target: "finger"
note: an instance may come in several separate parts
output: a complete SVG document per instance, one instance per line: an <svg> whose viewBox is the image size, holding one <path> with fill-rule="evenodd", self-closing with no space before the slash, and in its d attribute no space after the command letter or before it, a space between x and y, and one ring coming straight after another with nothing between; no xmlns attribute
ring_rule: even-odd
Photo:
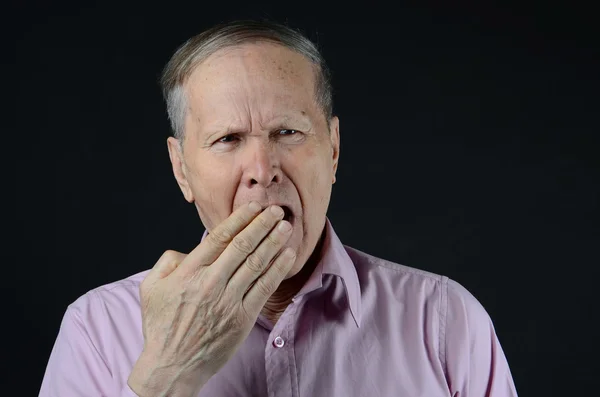
<svg viewBox="0 0 600 397"><path fill-rule="evenodd" d="M213 229L199 245L194 248L181 264L179 267L185 270L195 271L197 266L206 266L212 264L226 248L235 236L247 226L261 211L261 205L257 202L253 201L236 209L231 215Z"/></svg>
<svg viewBox="0 0 600 397"><path fill-rule="evenodd" d="M229 282L231 278L242 263L246 261L249 256L254 257L254 252L266 236L270 235L273 229L283 217L284 213L280 206L271 206L258 215L247 227L234 237L229 245L211 267L210 272L214 271L218 274L219 278L225 282ZM282 245L272 254L269 260L278 252ZM263 258L256 258L257 261ZM243 287L247 288L248 284Z"/></svg>
<svg viewBox="0 0 600 397"><path fill-rule="evenodd" d="M275 292L295 263L296 257L294 250L288 247L277 257L263 275L258 278L254 284L248 291L242 300L242 304L248 315L257 316L270 296Z"/></svg>
<svg viewBox="0 0 600 397"><path fill-rule="evenodd" d="M259 278L266 270L291 236L291 226L289 222L283 220L279 222L277 227L273 228L256 249L250 254L249 254L244 262L235 272L231 277L227 287L234 293L241 298L253 282Z"/></svg>
<svg viewBox="0 0 600 397"><path fill-rule="evenodd" d="M187 255L176 251L170 250L166 250L162 255L146 276L147 283L153 283L158 280L166 277L173 272L184 259Z"/></svg>

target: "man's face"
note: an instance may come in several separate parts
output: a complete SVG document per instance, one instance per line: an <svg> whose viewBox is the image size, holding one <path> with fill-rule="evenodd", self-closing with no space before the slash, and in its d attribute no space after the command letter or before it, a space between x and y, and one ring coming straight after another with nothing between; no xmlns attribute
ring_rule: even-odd
<svg viewBox="0 0 600 397"><path fill-rule="evenodd" d="M300 270L312 253L322 233L338 162L339 146L339 122L335 117L329 122L316 102L314 90L315 75L312 63L301 55L284 47L269 43L258 43L223 49L213 54L196 68L185 85L187 100L184 151L183 159L177 150L175 138L169 138L168 145L174 173L187 201L195 203L202 222L209 232L239 207L254 200L266 207L273 204L281 205L293 227L293 232L287 244L298 252L296 263L286 278L293 276Z"/></svg>

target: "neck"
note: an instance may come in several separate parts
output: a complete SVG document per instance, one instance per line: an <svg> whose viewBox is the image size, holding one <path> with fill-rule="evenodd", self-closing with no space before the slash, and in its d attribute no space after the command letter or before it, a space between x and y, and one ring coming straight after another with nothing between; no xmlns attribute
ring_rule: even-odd
<svg viewBox="0 0 600 397"><path fill-rule="evenodd" d="M314 271L321 257L321 253L325 234L324 230L311 255L307 261L298 273L292 277L283 281L275 292L271 296L265 304L261 312L265 317L271 321L274 325L295 296L301 289Z"/></svg>

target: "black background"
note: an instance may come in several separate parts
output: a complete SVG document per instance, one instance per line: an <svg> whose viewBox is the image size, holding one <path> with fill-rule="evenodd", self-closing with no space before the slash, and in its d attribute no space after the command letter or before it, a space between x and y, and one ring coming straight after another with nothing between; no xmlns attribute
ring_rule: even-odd
<svg viewBox="0 0 600 397"><path fill-rule="evenodd" d="M14 126L5 129L5 154L14 169L14 206L9 211L16 221L9 234L18 241L5 249L6 309L9 357L1 363L22 396L36 395L66 306L90 289L152 267L166 248L189 253L204 231L194 207L185 202L173 176L165 142L170 132L157 80L170 55L185 39L218 22L245 17L268 17L300 29L319 44L333 71L334 110L341 120L341 162L328 215L343 243L386 259L449 276L464 285L478 298L492 317L520 396L585 395L597 388L597 319L599 160L599 70L598 31L592 5L511 4L422 2L411 5L281 2L277 8L253 4L172 2L84 4L17 2L5 17L14 45L3 52L12 68L4 77L6 87L16 85L16 96L4 97Z"/></svg>

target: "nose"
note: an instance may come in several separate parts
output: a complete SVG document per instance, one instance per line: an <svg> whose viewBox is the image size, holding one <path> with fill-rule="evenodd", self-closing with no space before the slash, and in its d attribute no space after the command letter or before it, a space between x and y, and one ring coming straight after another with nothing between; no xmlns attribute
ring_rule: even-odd
<svg viewBox="0 0 600 397"><path fill-rule="evenodd" d="M275 148L269 143L258 139L247 144L244 162L243 182L249 189L258 186L266 188L273 184L281 183L282 177L282 172L280 166L280 162Z"/></svg>

